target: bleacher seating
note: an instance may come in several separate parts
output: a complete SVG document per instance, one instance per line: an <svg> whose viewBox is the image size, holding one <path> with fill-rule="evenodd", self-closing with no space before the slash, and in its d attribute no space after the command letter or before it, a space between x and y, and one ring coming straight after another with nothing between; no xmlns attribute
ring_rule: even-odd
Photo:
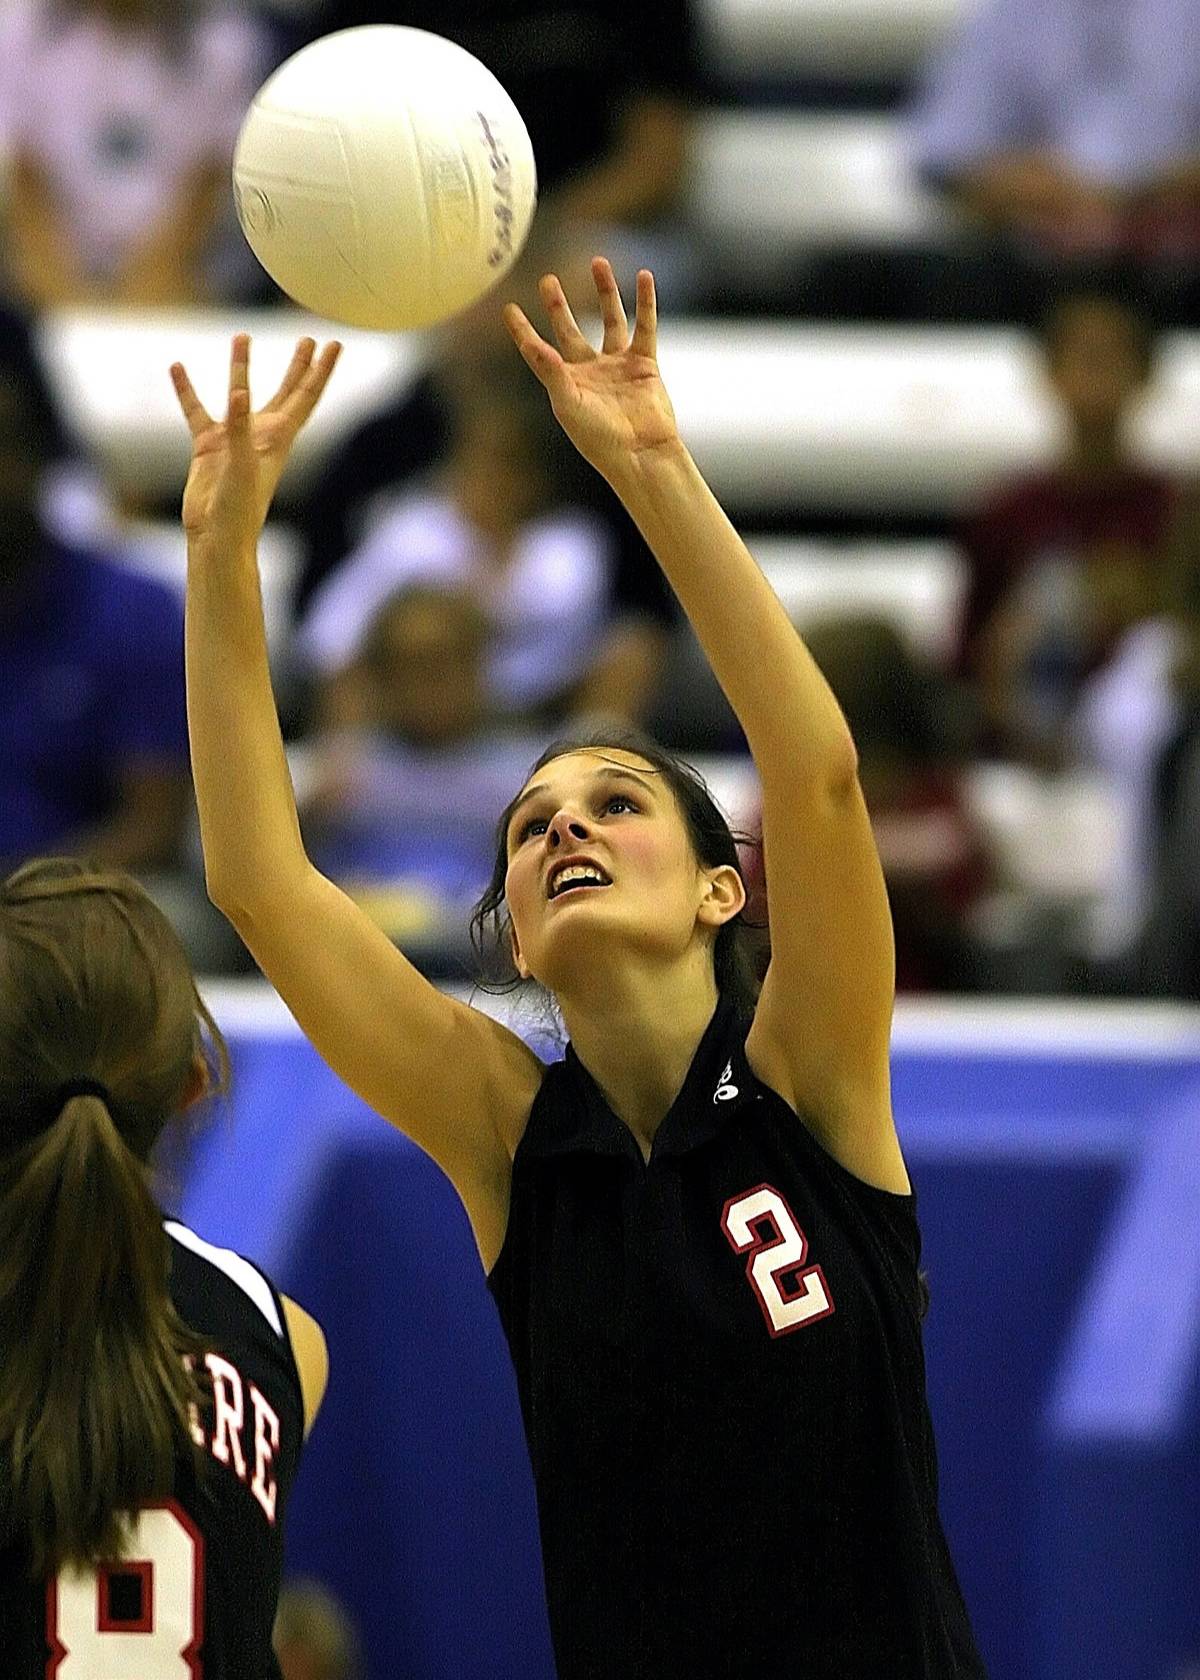
<svg viewBox="0 0 1200 1680"><path fill-rule="evenodd" d="M754 108L707 111L699 125L689 183L688 213L697 232L720 249L738 245L749 260L781 262L811 248L838 247L943 246L960 231L961 221L942 198L921 183L910 163L900 122L893 115L877 113L814 113Z"/></svg>
<svg viewBox="0 0 1200 1680"><path fill-rule="evenodd" d="M814 617L850 613L877 613L892 620L912 645L934 659L943 660L950 655L955 639L965 581L962 559L952 542L899 542L883 540L846 541L748 535L748 546L800 630Z"/></svg>
<svg viewBox="0 0 1200 1680"><path fill-rule="evenodd" d="M961 561L953 543L806 539L749 534L747 543L790 614L801 628L813 617L846 612L878 613L894 621L916 648L939 660L951 651L964 583ZM259 557L268 640L272 650L282 646L288 631L302 549L297 531L283 522L271 521L260 540ZM117 530L117 545L126 562L182 590L186 560L182 531L177 521L141 520Z"/></svg>
<svg viewBox="0 0 1200 1680"><path fill-rule="evenodd" d="M962 0L767 0L699 0L712 61L728 79L768 83L816 77L847 82L908 76L926 57L961 11Z"/></svg>
<svg viewBox="0 0 1200 1680"><path fill-rule="evenodd" d="M741 515L760 509L822 505L866 511L954 511L998 475L1043 460L1055 445L1055 423L1030 340L1018 330L973 328L847 327L667 319L661 331L661 360L683 431L717 492ZM328 325L294 311L241 311L235 313L130 315L68 310L48 317L41 328L47 363L65 409L87 444L128 489L158 498L174 496L186 470L189 443L166 372L172 359L185 361L204 400L222 401L229 338L236 329L253 332L256 389L271 389L301 332L329 333ZM427 351L421 337L372 335L342 330L347 350L320 408L298 442L287 483L301 483L323 453L384 397L412 378ZM1178 468L1200 470L1200 338L1178 333L1165 343L1160 378L1139 421L1138 441L1149 456Z"/></svg>

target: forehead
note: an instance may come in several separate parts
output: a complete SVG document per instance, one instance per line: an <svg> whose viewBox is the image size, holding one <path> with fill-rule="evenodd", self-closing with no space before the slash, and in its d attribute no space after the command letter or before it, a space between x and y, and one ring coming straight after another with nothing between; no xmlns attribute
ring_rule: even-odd
<svg viewBox="0 0 1200 1680"><path fill-rule="evenodd" d="M529 778L518 797L523 797L530 788L544 786L551 791L565 788L575 782L595 779L606 770L628 770L642 777L655 789L662 780L661 773L640 755L618 748L577 749L552 759Z"/></svg>

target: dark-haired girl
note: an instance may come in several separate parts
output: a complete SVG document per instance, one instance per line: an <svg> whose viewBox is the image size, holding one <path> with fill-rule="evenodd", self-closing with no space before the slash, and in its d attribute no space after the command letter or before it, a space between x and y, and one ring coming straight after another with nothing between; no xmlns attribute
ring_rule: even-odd
<svg viewBox="0 0 1200 1680"><path fill-rule="evenodd" d="M8 1680L201 1680L263 1680L278 1673L270 1644L282 1557L282 1524L304 1432L319 1406L327 1371L324 1342L316 1323L248 1262L163 1216L151 1193L146 1163L166 1124L226 1076L227 1055L174 930L133 878L68 859L33 861L0 884L0 1673Z"/></svg>
<svg viewBox="0 0 1200 1680"><path fill-rule="evenodd" d="M545 753L503 815L491 893L517 972L552 992L570 1038L565 1060L547 1069L505 1026L435 991L304 856L272 702L254 549L281 466L338 355L303 340L279 393L251 415L245 337L235 338L226 419L211 420L178 365L172 374L195 441L183 515L189 538L188 667L192 748L209 887L319 1050L349 1084L442 1164L467 1209L514 1360L537 1490L552 1631L562 1680L785 1676L792 1680L976 1680L983 1672L937 1515L935 1460L924 1386L918 1226L888 1098L893 952L886 896L856 774L855 748L830 690L682 444L657 367L654 281L641 272L632 336L609 264L593 264L604 335L599 353L583 337L554 277L541 286L558 349L510 307L507 326L574 444L625 502L683 605L749 741L762 783L772 917L772 963L758 995L739 952L745 892L731 835L697 779L647 741L565 742Z"/></svg>

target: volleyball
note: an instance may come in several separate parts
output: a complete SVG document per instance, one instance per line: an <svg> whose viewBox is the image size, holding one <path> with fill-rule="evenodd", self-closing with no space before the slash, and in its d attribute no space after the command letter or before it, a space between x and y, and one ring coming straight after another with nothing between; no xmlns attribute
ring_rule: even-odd
<svg viewBox="0 0 1200 1680"><path fill-rule="evenodd" d="M458 313L481 297L513 264L527 236L536 201L536 166L525 122L498 79L468 51L434 33L398 25L368 25L335 32L306 45L280 66L258 90L241 128L233 160L234 198L242 231L263 268L296 303L330 320L361 329L399 330L426 327Z"/></svg>

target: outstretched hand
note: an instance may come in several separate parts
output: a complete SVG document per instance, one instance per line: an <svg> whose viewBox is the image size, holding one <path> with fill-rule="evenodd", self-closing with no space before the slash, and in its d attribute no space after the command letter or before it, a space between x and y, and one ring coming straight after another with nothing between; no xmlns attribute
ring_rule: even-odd
<svg viewBox="0 0 1200 1680"><path fill-rule="evenodd" d="M190 538L211 538L223 544L254 543L261 529L295 437L319 400L340 354L341 344L332 340L315 359L315 340L302 337L278 390L259 411L251 411L249 387L249 334L237 334L232 342L227 408L224 421L213 420L200 401L182 364L176 363L170 369L173 385L193 440L192 459L183 498L182 521Z"/></svg>
<svg viewBox="0 0 1200 1680"><path fill-rule="evenodd" d="M540 281L540 295L549 315L558 349L539 336L517 304L505 308L505 325L525 360L549 394L553 412L577 449L604 476L610 479L654 453L663 453L680 446L672 405L660 377L656 357L657 314L654 278L647 269L638 272L636 317L632 338L611 265L597 256L591 265L604 330L600 351L593 348L579 328L557 277L549 274Z"/></svg>

